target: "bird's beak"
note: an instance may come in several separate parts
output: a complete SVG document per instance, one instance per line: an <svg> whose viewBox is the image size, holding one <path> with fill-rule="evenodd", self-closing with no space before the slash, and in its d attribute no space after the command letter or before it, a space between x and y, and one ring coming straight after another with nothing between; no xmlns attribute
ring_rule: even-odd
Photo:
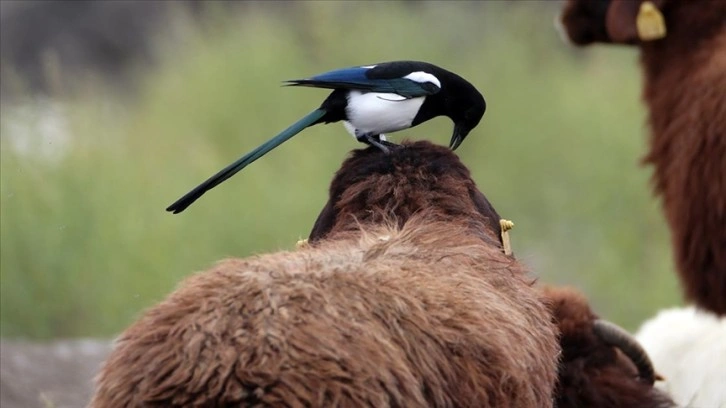
<svg viewBox="0 0 726 408"><path fill-rule="evenodd" d="M451 150L456 150L463 141L470 131L463 126L459 124L455 125L453 134L451 139L450 146Z"/></svg>

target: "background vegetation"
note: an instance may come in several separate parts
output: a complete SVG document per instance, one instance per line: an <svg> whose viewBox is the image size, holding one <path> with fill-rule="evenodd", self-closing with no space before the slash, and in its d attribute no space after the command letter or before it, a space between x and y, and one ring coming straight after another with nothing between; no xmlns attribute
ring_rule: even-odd
<svg viewBox="0 0 726 408"><path fill-rule="evenodd" d="M552 23L559 6L551 2L307 2L248 5L233 13L222 7L213 7L200 24L179 12L156 42L159 58L151 69L138 69L132 96L88 75L75 80L83 85L69 92L58 79L52 99L31 97L2 103L0 190L0 335L33 338L115 335L143 310L163 298L181 279L222 259L292 248L298 238L306 236L325 199L329 180L349 150L359 147L339 124L311 128L207 195L181 215L171 215L163 209L196 184L318 106L327 93L321 90L281 88L281 80L303 77L334 68L399 59L419 59L439 64L465 76L483 91L489 106L483 121L457 152L503 217L514 220L513 243L516 255L533 268L542 283L575 285L589 296L597 312L631 329L660 308L680 303L664 219L649 184L650 169L638 165L646 147L645 113L639 97L640 81L635 50L615 47L574 49L560 41ZM424 138L447 144L452 124L443 118L391 136L395 140Z"/></svg>

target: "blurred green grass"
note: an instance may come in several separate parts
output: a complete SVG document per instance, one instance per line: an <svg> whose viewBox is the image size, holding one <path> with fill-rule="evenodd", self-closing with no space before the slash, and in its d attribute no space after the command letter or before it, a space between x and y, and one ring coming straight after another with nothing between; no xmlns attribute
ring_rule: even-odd
<svg viewBox="0 0 726 408"><path fill-rule="evenodd" d="M399 59L424 59L460 73L482 90L489 104L484 120L457 151L500 214L516 223L512 238L516 256L532 267L541 282L577 286L589 296L598 313L631 329L657 309L680 302L664 220L648 183L650 170L637 164L645 149L644 109L639 101L640 77L633 49L600 47L579 51L561 43L551 23L557 8L546 2L498 3L426 2L412 8L410 4L383 2L298 2L293 11L251 6L241 15L213 11L200 30L180 16L172 27L184 32L182 46L165 47L163 62L142 77L139 94L131 100L117 97L91 80L82 92L64 98L66 125L74 141L64 156L55 160L18 153L7 133L15 130L9 111L1 115L0 206L0 335L37 338L113 335L172 290L181 279L225 257L238 257L292 247L298 238L306 236L325 200L329 180L349 150L359 147L340 125L314 126L208 194L182 214L172 216L163 209L196 184L319 105L327 91L283 88L279 82L339 67ZM426 138L446 144L452 123L442 118L391 136L393 140ZM47 141L33 134L33 126L26 142L39 151Z"/></svg>

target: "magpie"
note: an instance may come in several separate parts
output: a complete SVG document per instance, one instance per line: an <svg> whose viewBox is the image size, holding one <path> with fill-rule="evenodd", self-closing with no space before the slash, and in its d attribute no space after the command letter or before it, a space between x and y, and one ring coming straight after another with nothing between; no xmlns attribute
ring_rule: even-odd
<svg viewBox="0 0 726 408"><path fill-rule="evenodd" d="M165 209L175 214L180 213L205 193L306 128L317 124L343 121L345 128L360 142L375 146L387 152L389 147L398 146L387 141L384 134L416 126L437 116L448 116L455 124L449 147L455 150L473 128L478 125L486 109L485 99L473 85L458 75L432 64L418 61L391 61L372 65L358 66L329 71L309 78L284 81L287 86L303 86L329 89L333 90L319 107L272 138L214 175Z"/></svg>

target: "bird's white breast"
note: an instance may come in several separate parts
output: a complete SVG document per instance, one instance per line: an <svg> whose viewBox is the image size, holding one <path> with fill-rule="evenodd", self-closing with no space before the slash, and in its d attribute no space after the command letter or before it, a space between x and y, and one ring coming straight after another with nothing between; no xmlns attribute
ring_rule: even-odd
<svg viewBox="0 0 726 408"><path fill-rule="evenodd" d="M360 134L367 133L378 134L397 131L410 127L426 97L407 99L397 94L387 93L362 92L353 90L349 92L346 111L348 121Z"/></svg>

